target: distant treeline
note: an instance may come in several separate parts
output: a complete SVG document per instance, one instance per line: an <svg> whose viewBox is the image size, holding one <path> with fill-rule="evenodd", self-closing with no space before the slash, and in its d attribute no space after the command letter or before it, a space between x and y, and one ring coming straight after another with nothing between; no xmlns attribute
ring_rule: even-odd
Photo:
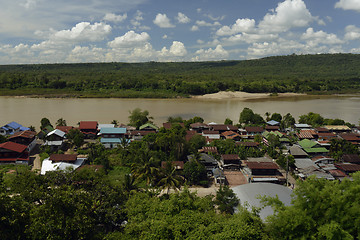
<svg viewBox="0 0 360 240"><path fill-rule="evenodd" d="M254 93L273 93L290 92L313 93L331 93L360 92L360 55L354 54L320 54L318 55L296 55L269 57L256 60L234 61L198 62L177 62L161 63L157 62L135 63L96 63L7 65L0 66L0 95L57 95L66 94L75 96L102 97L170 97L194 95L199 95L221 91L242 91Z"/></svg>

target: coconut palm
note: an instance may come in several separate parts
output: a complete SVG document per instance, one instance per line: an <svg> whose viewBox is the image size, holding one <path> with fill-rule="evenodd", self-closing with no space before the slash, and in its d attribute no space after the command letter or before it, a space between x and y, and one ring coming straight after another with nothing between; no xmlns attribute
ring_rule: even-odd
<svg viewBox="0 0 360 240"><path fill-rule="evenodd" d="M67 126L66 120L62 118L59 118L56 123L57 126Z"/></svg>
<svg viewBox="0 0 360 240"><path fill-rule="evenodd" d="M158 185L162 190L166 189L167 190L166 193L169 194L170 189L174 189L176 191L181 188L181 184L182 185L184 181L184 177L177 173L175 166L169 162L168 161L166 165L165 163L165 167L162 171L161 178L159 182L158 181Z"/></svg>
<svg viewBox="0 0 360 240"><path fill-rule="evenodd" d="M144 180L149 186L153 185L156 181L159 174L159 169L155 164L155 159L152 157L147 160L143 159L141 162L137 163L133 163L131 167L132 168L132 172L137 180L140 181Z"/></svg>

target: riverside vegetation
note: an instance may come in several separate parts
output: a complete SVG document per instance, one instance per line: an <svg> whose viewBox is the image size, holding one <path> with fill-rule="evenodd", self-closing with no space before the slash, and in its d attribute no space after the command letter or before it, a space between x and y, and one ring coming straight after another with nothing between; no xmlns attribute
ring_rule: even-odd
<svg viewBox="0 0 360 240"><path fill-rule="evenodd" d="M253 93L278 93L287 92L320 94L349 93L360 92L360 55L354 54L320 54L318 55L296 55L269 57L255 60L239 61L191 62L177 62L161 63L157 62L137 63L97 63L6 65L0 66L0 95L7 95L11 96L24 95L59 97L109 97L132 98L136 97L149 98L160 98L187 97L191 95L199 95L224 91L241 91Z"/></svg>

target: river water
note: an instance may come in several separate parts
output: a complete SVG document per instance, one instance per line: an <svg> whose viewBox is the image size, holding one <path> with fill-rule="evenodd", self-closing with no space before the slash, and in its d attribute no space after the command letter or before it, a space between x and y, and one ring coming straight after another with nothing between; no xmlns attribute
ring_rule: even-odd
<svg viewBox="0 0 360 240"><path fill-rule="evenodd" d="M167 120L168 116L180 116L186 119L196 116L200 116L204 118L206 122L212 122L223 123L226 118L230 118L236 123L238 122L240 113L244 107L249 107L255 112L264 116L265 112L273 113L277 112L281 114L291 113L297 121L300 115L310 112L315 112L320 114L326 118L339 118L357 125L360 119L360 96L335 96L327 97L305 96L299 96L287 98L278 98L250 100L245 101L237 99L195 99L191 98L187 99L82 99L38 98L0 97L0 126L12 121L15 121L25 126L34 125L38 131L41 118L47 117L54 125L57 119L62 118L66 120L68 125L76 126L79 121L86 120L96 120L100 123L109 123L113 120L117 120L121 123L128 123L129 111L138 108L149 111L156 124L160 125Z"/></svg>

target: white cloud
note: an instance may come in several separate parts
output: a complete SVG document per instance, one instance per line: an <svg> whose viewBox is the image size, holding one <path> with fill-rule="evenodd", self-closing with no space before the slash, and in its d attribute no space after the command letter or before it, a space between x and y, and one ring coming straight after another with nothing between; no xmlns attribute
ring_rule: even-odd
<svg viewBox="0 0 360 240"><path fill-rule="evenodd" d="M87 47L75 46L71 51L67 57L65 62L72 62L76 63L81 62L102 62L106 61L106 57L105 56L106 52L107 51L101 48L91 47L93 48Z"/></svg>
<svg viewBox="0 0 360 240"><path fill-rule="evenodd" d="M341 0L335 4L335 8L340 8L344 10L354 10L360 12L360 0Z"/></svg>
<svg viewBox="0 0 360 240"><path fill-rule="evenodd" d="M305 33L301 36L301 39L306 40L308 45L312 46L316 46L320 44L325 44L327 45L340 44L344 42L338 38L335 34L329 34L321 30L316 32L314 32L313 28L308 28Z"/></svg>
<svg viewBox="0 0 360 240"><path fill-rule="evenodd" d="M107 44L112 48L130 48L135 47L142 46L147 43L148 40L150 40L150 37L148 33L144 32L143 32L140 34L138 34L133 31L128 31L128 32L123 35L124 36L117 37L112 41L111 41Z"/></svg>
<svg viewBox="0 0 360 240"><path fill-rule="evenodd" d="M117 15L113 13L107 13L104 17L103 19L106 21L108 21L118 23L122 22L127 18L127 14L126 13L122 15Z"/></svg>
<svg viewBox="0 0 360 240"><path fill-rule="evenodd" d="M276 40L279 36L278 34L271 34L273 33L265 34L266 33L262 34L253 33L255 34L241 33L243 34L239 34L232 36L231 36L228 38L222 39L226 42L231 45L235 45L236 44L245 42L249 44L256 42L268 41L272 41Z"/></svg>
<svg viewBox="0 0 360 240"><path fill-rule="evenodd" d="M249 59L262 57L274 55L282 55L292 53L301 53L302 51L305 47L305 45L295 41L291 40L280 39L279 42L270 42L254 43L250 46L249 46L247 51Z"/></svg>
<svg viewBox="0 0 360 240"><path fill-rule="evenodd" d="M178 12L178 14L176 18L179 24L180 23L184 23L182 24L189 23L191 21L190 18L189 18L184 14L180 12Z"/></svg>
<svg viewBox="0 0 360 240"><path fill-rule="evenodd" d="M85 41L89 41L94 42L104 40L105 36L107 36L111 31L111 26L104 23L96 23L92 24L88 22L82 22L77 24L75 24L77 25L70 30L64 30L57 32L51 37L53 40L64 41L78 42Z"/></svg>
<svg viewBox="0 0 360 240"><path fill-rule="evenodd" d="M174 55L177 56L185 56L187 53L187 51L183 43L178 41L173 41L173 43L171 47L170 46L170 50L169 52Z"/></svg>
<svg viewBox="0 0 360 240"><path fill-rule="evenodd" d="M231 26L224 26L219 29L216 33L218 36L222 36L231 35L243 32L250 32L254 31L255 27L255 20L246 18L247 19L237 19L235 23Z"/></svg>
<svg viewBox="0 0 360 240"><path fill-rule="evenodd" d="M162 39L167 39L168 37L168 35L164 34L162 37Z"/></svg>
<svg viewBox="0 0 360 240"><path fill-rule="evenodd" d="M130 20L132 21L130 21L132 25L136 27L141 25L141 21L143 21L143 13L140 11L138 9L134 15L133 19Z"/></svg>
<svg viewBox="0 0 360 240"><path fill-rule="evenodd" d="M166 14L163 14L159 13L155 16L157 17L153 20L154 21L152 22L161 28L172 28L176 26L172 24Z"/></svg>
<svg viewBox="0 0 360 240"><path fill-rule="evenodd" d="M215 49L210 48L206 50L204 49L197 50L195 53L196 56L191 59L194 61L203 61L220 60L224 60L228 58L229 57L229 53L220 45L217 45Z"/></svg>
<svg viewBox="0 0 360 240"><path fill-rule="evenodd" d="M314 20L311 14L302 0L286 0L283 2L278 4L277 8L275 10L274 14L269 13L265 15L263 20L259 24L259 28L266 32L284 32L292 28L297 27L304 27Z"/></svg>
<svg viewBox="0 0 360 240"><path fill-rule="evenodd" d="M213 23L209 23L203 20L198 20L197 22L196 20L196 25L202 27L211 27L218 26L222 25L220 23L216 21Z"/></svg>
<svg viewBox="0 0 360 240"><path fill-rule="evenodd" d="M357 27L353 25L348 25L345 29L345 37L343 37L347 40L355 40L360 39L360 28Z"/></svg>
<svg viewBox="0 0 360 240"><path fill-rule="evenodd" d="M198 31L199 29L199 27L195 25L193 25L190 30L193 31Z"/></svg>
<svg viewBox="0 0 360 240"><path fill-rule="evenodd" d="M20 5L27 9L31 9L35 7L36 7L37 3L37 0L26 0L26 2L21 4Z"/></svg>

